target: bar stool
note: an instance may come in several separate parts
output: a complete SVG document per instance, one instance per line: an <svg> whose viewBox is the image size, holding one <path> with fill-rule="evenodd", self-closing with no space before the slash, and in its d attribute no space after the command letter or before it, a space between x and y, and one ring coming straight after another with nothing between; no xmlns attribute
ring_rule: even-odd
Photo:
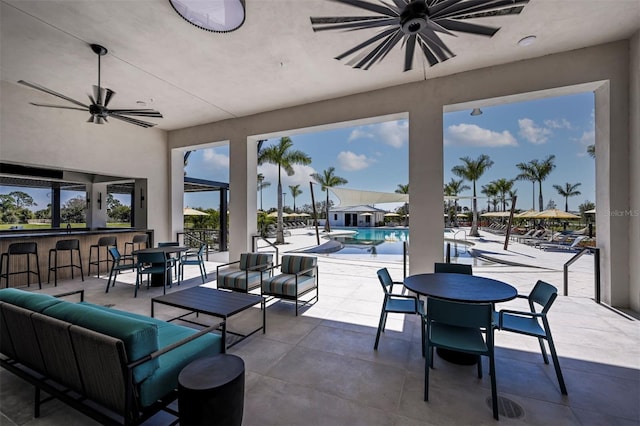
<svg viewBox="0 0 640 426"><path fill-rule="evenodd" d="M135 264L135 259L133 253L133 251L148 247L148 243L149 235L147 234L140 234L138 235L134 235L132 241L124 243L124 252L122 256L121 255L122 260L130 260ZM131 247L130 251L128 253L128 247ZM144 247L142 246L144 243Z"/></svg>
<svg viewBox="0 0 640 426"><path fill-rule="evenodd" d="M48 275L47 280L50 284L50 277L52 270L54 273L54 285L57 286L57 270L68 267L71 268L71 278L74 279L74 268L79 268L80 270L82 281L84 280L80 250L80 243L78 239L68 239L66 240L60 240L56 242L55 248L49 249L48 266ZM69 264L58 265L58 252L64 252L69 251ZM73 254L75 250L79 261L79 265L75 265ZM53 259L54 261L52 267L52 254L54 255Z"/></svg>
<svg viewBox="0 0 640 426"><path fill-rule="evenodd" d="M117 240L115 236L107 236L99 238L97 244L92 245L90 246L89 261L89 268L88 275L90 275L91 265L96 265L98 270L97 275L98 279L100 276L100 264L106 262L107 264L107 271L109 268L109 264L112 260L109 259L108 250L111 247L117 247ZM105 247L105 258L101 260L100 252L101 247ZM97 252L97 260L92 260L94 247Z"/></svg>
<svg viewBox="0 0 640 426"><path fill-rule="evenodd" d="M9 286L9 276L12 275L27 273L27 285L30 286L30 282L31 274L37 274L39 287L42 288L41 283L37 247L37 243L33 242L23 242L19 243L13 243L8 246L7 252L0 254L0 283L2 278L5 278L7 289ZM20 256L22 255L26 255L27 263L27 269L22 271L10 272L10 262L12 256ZM30 264L31 255L35 255L36 267L37 272L31 271L31 262ZM4 268L3 267L6 258L6 271L3 272Z"/></svg>

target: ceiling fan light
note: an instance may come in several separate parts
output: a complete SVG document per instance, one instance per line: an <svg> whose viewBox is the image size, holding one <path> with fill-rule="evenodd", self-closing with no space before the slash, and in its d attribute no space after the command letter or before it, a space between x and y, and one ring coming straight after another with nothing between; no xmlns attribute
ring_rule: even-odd
<svg viewBox="0 0 640 426"><path fill-rule="evenodd" d="M190 23L204 30L215 32L231 32L242 26L245 20L245 0L169 0L170 4L181 17Z"/></svg>
<svg viewBox="0 0 640 426"><path fill-rule="evenodd" d="M537 38L535 35L530 35L523 38L518 41L518 45L524 47L534 44Z"/></svg>

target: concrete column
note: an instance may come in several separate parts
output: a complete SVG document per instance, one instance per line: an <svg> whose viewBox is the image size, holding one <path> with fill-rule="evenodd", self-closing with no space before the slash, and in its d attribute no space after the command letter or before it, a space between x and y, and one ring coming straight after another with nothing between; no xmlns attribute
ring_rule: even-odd
<svg viewBox="0 0 640 426"><path fill-rule="evenodd" d="M257 139L249 139L245 136L237 135L229 140L230 164L234 165L230 169L229 210L230 214L229 221L230 236L229 247L229 260L237 260L242 252L251 250L251 237L257 233Z"/></svg>
<svg viewBox="0 0 640 426"><path fill-rule="evenodd" d="M134 185L134 190L132 196L132 208L133 220L132 227L140 229L146 229L148 226L148 206L147 199L148 195L147 184L147 179L136 179Z"/></svg>
<svg viewBox="0 0 640 426"><path fill-rule="evenodd" d="M92 229L97 228L102 228L107 226L107 183L93 183L87 185L87 192L89 195L90 202L88 203L87 218L87 227Z"/></svg>
<svg viewBox="0 0 640 426"><path fill-rule="evenodd" d="M175 149L171 150L170 163L170 224L171 231L169 236L164 237L171 241L176 241L177 233L184 232L184 217L183 213L184 205L184 150Z"/></svg>

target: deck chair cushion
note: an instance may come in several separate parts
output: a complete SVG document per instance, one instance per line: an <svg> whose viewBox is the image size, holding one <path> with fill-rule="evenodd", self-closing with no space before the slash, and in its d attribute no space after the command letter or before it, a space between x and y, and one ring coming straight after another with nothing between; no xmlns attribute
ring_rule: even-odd
<svg viewBox="0 0 640 426"><path fill-rule="evenodd" d="M264 270L271 266L272 258L272 254L256 253L242 253L240 259L240 263L239 268L242 270L246 270L261 265L265 265L262 267L258 270Z"/></svg>
<svg viewBox="0 0 640 426"><path fill-rule="evenodd" d="M226 271L220 271L220 275L217 277L218 287L227 289L236 290L247 291L260 285L261 271L250 271L233 269Z"/></svg>
<svg viewBox="0 0 640 426"><path fill-rule="evenodd" d="M284 295L293 297L303 293L316 286L314 277L305 274L298 277L297 295L296 292L296 276L292 274L281 274L273 277L265 278L263 279L262 288L263 293L272 294Z"/></svg>
<svg viewBox="0 0 640 426"><path fill-rule="evenodd" d="M281 268L281 272L284 274L295 274L313 267L317 265L317 258L313 257L305 256L285 255L282 257ZM309 276L313 276L315 270L312 270L304 273L304 275Z"/></svg>

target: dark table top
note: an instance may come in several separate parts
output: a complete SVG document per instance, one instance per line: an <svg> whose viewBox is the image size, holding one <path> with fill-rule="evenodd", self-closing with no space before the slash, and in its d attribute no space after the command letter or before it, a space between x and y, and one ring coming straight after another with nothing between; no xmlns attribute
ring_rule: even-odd
<svg viewBox="0 0 640 426"><path fill-rule="evenodd" d="M410 290L421 295L430 296L454 301L475 303L502 302L516 298L517 290L512 286L506 283L496 280L472 275L458 274L454 273L427 273L425 274L418 274L409 276L404 279L404 285Z"/></svg>
<svg viewBox="0 0 640 426"><path fill-rule="evenodd" d="M165 246L161 247L152 247L133 251L133 254L136 255L140 253L163 253L168 254L184 252L189 250L189 247L181 246Z"/></svg>
<svg viewBox="0 0 640 426"><path fill-rule="evenodd" d="M184 309L190 310L223 318L229 317L259 303L263 300L262 296L251 294L227 291L203 287L193 287L191 288L152 298L152 303L158 303Z"/></svg>

